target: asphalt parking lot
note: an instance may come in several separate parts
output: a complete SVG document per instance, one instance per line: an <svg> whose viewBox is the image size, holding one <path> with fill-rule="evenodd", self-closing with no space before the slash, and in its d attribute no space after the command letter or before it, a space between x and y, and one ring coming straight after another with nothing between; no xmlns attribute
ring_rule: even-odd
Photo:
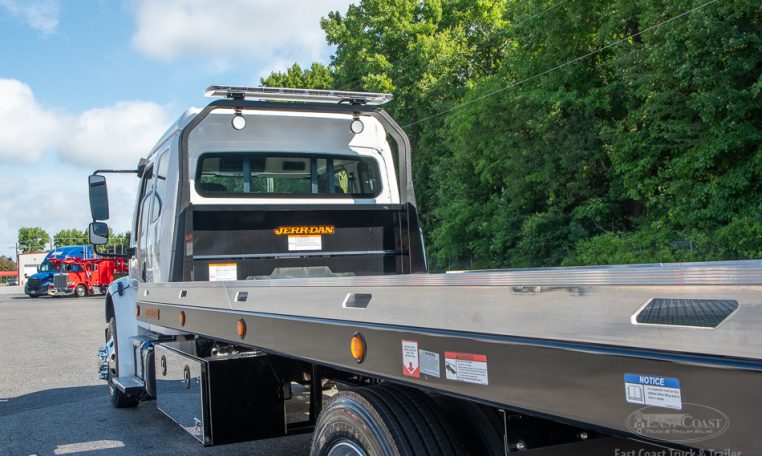
<svg viewBox="0 0 762 456"><path fill-rule="evenodd" d="M156 408L154 402L144 402L134 409L113 409L110 405L104 382L97 378L96 351L103 342L104 319L102 297L72 298L27 298L20 287L1 287L0 292L0 455L51 455L74 454L99 455L304 455L309 453L310 434L245 443L204 448Z"/></svg>

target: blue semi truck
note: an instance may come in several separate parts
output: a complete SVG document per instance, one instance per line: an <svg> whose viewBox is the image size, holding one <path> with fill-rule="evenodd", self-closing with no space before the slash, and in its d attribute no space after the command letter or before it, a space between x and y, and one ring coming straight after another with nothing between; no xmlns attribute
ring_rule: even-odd
<svg viewBox="0 0 762 456"><path fill-rule="evenodd" d="M27 296L36 297L48 294L49 284L53 284L53 276L58 272L49 261L51 259L58 259L63 260L69 258L94 258L94 254L92 246L86 245L80 245L76 246L68 246L58 247L50 251L46 256L41 264L38 268L38 272L27 278L24 291Z"/></svg>

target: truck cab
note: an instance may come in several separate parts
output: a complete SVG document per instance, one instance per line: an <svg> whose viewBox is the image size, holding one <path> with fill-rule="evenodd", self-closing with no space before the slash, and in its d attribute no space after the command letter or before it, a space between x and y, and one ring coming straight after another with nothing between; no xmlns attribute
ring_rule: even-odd
<svg viewBox="0 0 762 456"><path fill-rule="evenodd" d="M63 260L69 258L89 258L93 257L93 246L68 246L58 247L50 251L46 256L41 264L38 268L38 272L29 277L25 285L24 293L30 297L38 297L48 294L49 286L53 284L54 275L59 272L58 268L52 264L50 260Z"/></svg>
<svg viewBox="0 0 762 456"><path fill-rule="evenodd" d="M303 103L275 103L249 99L273 95L260 88L212 87L206 91L209 96L223 98L202 109L192 108L177 120L140 164L139 183L131 231L134 254L130 260L131 276L140 282L241 280L271 277L400 274L426 272L426 262L409 173L410 161L407 139L385 113L375 106L388 99L379 94L335 93L318 98L321 91L293 91L283 99ZM398 182L397 172L402 171L403 182Z"/></svg>

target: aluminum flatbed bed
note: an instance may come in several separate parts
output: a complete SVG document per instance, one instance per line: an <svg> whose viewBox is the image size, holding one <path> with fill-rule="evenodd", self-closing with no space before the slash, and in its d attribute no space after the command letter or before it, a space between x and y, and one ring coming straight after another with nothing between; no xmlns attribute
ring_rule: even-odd
<svg viewBox="0 0 762 456"><path fill-rule="evenodd" d="M452 273L211 282L140 283L138 289L139 321L151 330L172 329L257 348L269 352L481 402L501 408L599 428L607 432L680 447L762 454L762 441L757 435L757 407L762 401L762 261L480 271ZM366 358L359 364L349 353L349 340L359 332L368 346ZM239 337L241 320L246 331Z"/></svg>

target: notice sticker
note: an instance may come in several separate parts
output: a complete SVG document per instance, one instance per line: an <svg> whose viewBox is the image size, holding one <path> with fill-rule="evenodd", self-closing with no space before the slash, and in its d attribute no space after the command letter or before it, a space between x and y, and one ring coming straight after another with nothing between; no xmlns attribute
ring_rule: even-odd
<svg viewBox="0 0 762 456"><path fill-rule="evenodd" d="M288 236L288 251L297 251L322 250L322 237L319 235L315 235L311 236Z"/></svg>
<svg viewBox="0 0 762 456"><path fill-rule="evenodd" d="M233 281L237 280L237 263L226 263L224 264L209 264L209 281Z"/></svg>
<svg viewBox="0 0 762 456"><path fill-rule="evenodd" d="M630 403L681 410L682 406L680 384L679 379L632 374L624 374L626 400Z"/></svg>
<svg viewBox="0 0 762 456"><path fill-rule="evenodd" d="M420 349L419 351L420 369L421 373L438 378L440 377L440 357L438 353Z"/></svg>
<svg viewBox="0 0 762 456"><path fill-rule="evenodd" d="M445 371L447 379L464 382L484 385L488 385L488 367L486 355L452 352L445 352Z"/></svg>
<svg viewBox="0 0 762 456"><path fill-rule="evenodd" d="M411 377L419 378L420 376L419 360L418 341L402 340L402 355L403 375Z"/></svg>

